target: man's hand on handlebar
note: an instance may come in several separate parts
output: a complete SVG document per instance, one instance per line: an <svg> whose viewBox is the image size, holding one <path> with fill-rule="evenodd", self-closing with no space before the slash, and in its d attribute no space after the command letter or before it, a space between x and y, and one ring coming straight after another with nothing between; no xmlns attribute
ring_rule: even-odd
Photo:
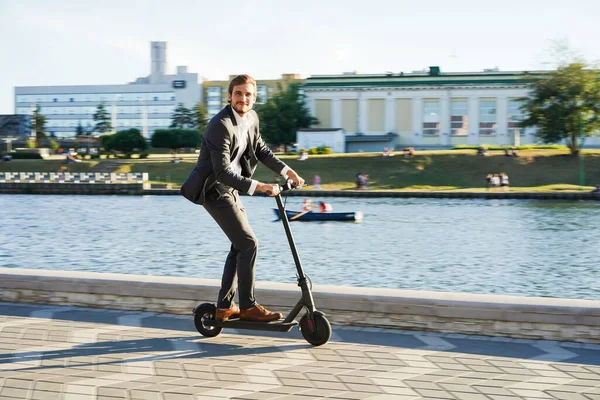
<svg viewBox="0 0 600 400"><path fill-rule="evenodd" d="M287 171L287 177L299 187L304 185L305 181L304 179L297 174L294 170L290 169L291 170Z"/></svg>
<svg viewBox="0 0 600 400"><path fill-rule="evenodd" d="M279 184L275 184L259 183L256 188L257 190L266 194L269 196L275 196L279 194L281 190Z"/></svg>

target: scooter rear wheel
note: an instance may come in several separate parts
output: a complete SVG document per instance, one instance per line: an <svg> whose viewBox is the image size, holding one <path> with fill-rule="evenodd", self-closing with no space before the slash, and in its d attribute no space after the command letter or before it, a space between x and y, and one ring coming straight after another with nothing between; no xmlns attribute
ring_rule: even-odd
<svg viewBox="0 0 600 400"><path fill-rule="evenodd" d="M325 345L331 337L332 331L331 325L324 315L318 312L313 314L314 322L314 326L310 326L313 324L307 313L301 318L299 323L301 332L306 341L315 346Z"/></svg>
<svg viewBox="0 0 600 400"><path fill-rule="evenodd" d="M202 335L206 337L215 337L222 331L222 327L210 326L205 325L203 321L210 320L215 320L216 316L216 305L208 303L204 303L197 307L194 312L194 321L197 331Z"/></svg>

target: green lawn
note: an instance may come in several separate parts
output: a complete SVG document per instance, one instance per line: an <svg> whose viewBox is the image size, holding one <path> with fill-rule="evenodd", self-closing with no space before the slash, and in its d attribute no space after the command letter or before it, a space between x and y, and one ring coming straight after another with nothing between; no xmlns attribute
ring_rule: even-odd
<svg viewBox="0 0 600 400"><path fill-rule="evenodd" d="M355 175L359 172L368 173L372 190L485 190L485 176L489 173L506 172L510 179L512 191L540 191L579 190L579 159L571 156L565 150L521 150L519 158L505 157L502 152L492 152L486 157L476 156L472 150L447 150L443 151L418 151L413 158L408 159L399 154L392 157L383 157L378 153L367 153L311 156L305 161L298 161L295 156L280 156L283 160L302 175L310 185L314 174L320 174L323 189L338 190L349 190L354 188ZM148 172L152 181L167 182L181 184L193 168L196 159L188 158L175 165L169 159L119 160L120 166L115 172ZM9 162L0 163L0 171L33 172L56 172L63 166L62 161L14 160ZM586 192L600 182L600 150L585 150L584 156ZM86 172L103 159L67 165L68 170L74 172ZM272 181L276 175L262 165L258 168L255 178L262 181Z"/></svg>

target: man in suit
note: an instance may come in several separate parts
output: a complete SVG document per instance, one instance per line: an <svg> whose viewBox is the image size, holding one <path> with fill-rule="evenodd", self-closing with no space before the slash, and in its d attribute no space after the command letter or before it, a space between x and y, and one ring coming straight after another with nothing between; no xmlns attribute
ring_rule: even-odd
<svg viewBox="0 0 600 400"><path fill-rule="evenodd" d="M258 191L271 196L279 195L279 185L259 182L251 178L259 161L275 172L287 177L300 186L305 180L275 156L262 140L259 129L259 119L257 113L252 109L256 99L257 89L255 80L247 75L238 75L229 83L228 94L229 104L210 120L203 137L199 158L195 168L181 188L181 193L192 202L203 205L231 242L231 247L225 263L220 290L218 296L216 318L223 321L232 318L255 321L273 321L282 318L282 314L269 311L256 302L254 294L255 266L258 247L258 242L248 222L246 212L239 196L239 191L252 195ZM233 301L238 286L240 309Z"/></svg>

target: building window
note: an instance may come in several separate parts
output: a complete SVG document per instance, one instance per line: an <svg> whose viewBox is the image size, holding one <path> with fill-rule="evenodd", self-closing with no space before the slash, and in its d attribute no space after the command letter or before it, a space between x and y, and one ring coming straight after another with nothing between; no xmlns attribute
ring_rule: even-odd
<svg viewBox="0 0 600 400"><path fill-rule="evenodd" d="M53 101L54 102L58 102L58 99L57 98L53 98L52 102Z"/></svg>
<svg viewBox="0 0 600 400"><path fill-rule="evenodd" d="M451 136L464 136L468 135L468 102L465 100L452 100L451 109Z"/></svg>
<svg viewBox="0 0 600 400"><path fill-rule="evenodd" d="M154 96L153 99L153 101L158 101L158 97L156 96Z"/></svg>
<svg viewBox="0 0 600 400"><path fill-rule="evenodd" d="M431 136L432 135L439 135L440 131L440 102L437 98L436 100L423 100L423 135Z"/></svg>
<svg viewBox="0 0 600 400"><path fill-rule="evenodd" d="M171 101L175 101L176 99L176 97L175 96L171 96L170 99Z"/></svg>
<svg viewBox="0 0 600 400"><path fill-rule="evenodd" d="M256 103L259 104L265 104L268 99L268 86L266 85L258 85L257 88L257 99Z"/></svg>
<svg viewBox="0 0 600 400"><path fill-rule="evenodd" d="M479 135L492 135L496 133L496 100L481 100L479 103Z"/></svg>
<svg viewBox="0 0 600 400"><path fill-rule="evenodd" d="M521 101L514 99L508 101L508 106L507 119L508 123L507 127L508 131L508 134L514 134L516 130L518 131L521 136L524 136L524 128L520 127L520 123L524 120L524 115L521 109L522 103Z"/></svg>
<svg viewBox="0 0 600 400"><path fill-rule="evenodd" d="M207 89L207 97L221 97L221 94L222 88L218 86L212 86Z"/></svg>

